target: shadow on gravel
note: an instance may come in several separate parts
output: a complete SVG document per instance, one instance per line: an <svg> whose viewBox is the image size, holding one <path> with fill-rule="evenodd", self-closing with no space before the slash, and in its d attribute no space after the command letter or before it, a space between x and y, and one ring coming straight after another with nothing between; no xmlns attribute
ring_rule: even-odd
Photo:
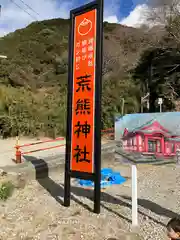
<svg viewBox="0 0 180 240"><path fill-rule="evenodd" d="M61 204L63 204L63 202L60 197L64 196L63 195L63 191L64 191L62 187L61 187L50 178L49 177L49 171L48 164L42 159L38 159L34 157L30 156L24 156L25 160L31 162L35 169L36 173L36 179L41 186L46 189L55 200Z"/></svg>
<svg viewBox="0 0 180 240"><path fill-rule="evenodd" d="M24 156L25 159L33 164L34 167L36 172L36 179L41 186L48 191L51 196L59 203L62 205L64 205L63 199L64 195L64 186L53 181L49 176L49 171L48 164L42 159L38 159L34 157L30 156ZM71 195L71 199L77 203L77 204L81 205L85 208L91 211L90 207L85 204L84 204L76 197Z"/></svg>
<svg viewBox="0 0 180 240"><path fill-rule="evenodd" d="M170 218L175 218L180 217L180 215L174 212L159 205L149 200L145 199L138 199L138 205L140 205L140 206L153 212L158 215L163 216ZM126 200L131 201L131 198L128 196L121 196L122 198Z"/></svg>
<svg viewBox="0 0 180 240"><path fill-rule="evenodd" d="M109 207L106 203L117 204L124 207L129 207L127 208L132 209L132 205L130 203L129 204L125 198L123 199L125 200L120 199L109 194L105 192L101 192L101 206L108 211L114 214L130 223L132 222L131 219L127 218L127 217L122 215ZM73 194L77 195L75 196L80 196L85 197L91 200L93 200L93 191L88 189L89 190L78 187L76 187L72 186L71 189ZM139 213L145 217L147 217L154 222L165 227L166 227L166 224L162 223L162 222L157 220L141 211L142 210L138 210ZM120 197L122 198L121 195Z"/></svg>
<svg viewBox="0 0 180 240"><path fill-rule="evenodd" d="M24 156L25 159L33 164L34 167L36 172L36 179L41 186L48 191L51 196L59 203L62 205L64 205L63 199L64 195L64 185L62 184L58 184L52 180L49 176L49 171L47 163L42 159L38 159L34 157L30 156ZM121 206L127 207L131 209L131 204L130 204L126 202L127 198L124 197L124 201L109 194L105 192L101 192L101 206L108 211L116 215L120 218L125 220L130 223L132 222L130 221L132 220L109 207L107 203L116 204L120 205ZM89 206L78 199L79 197L83 197L93 201L93 190L89 189L85 189L80 187L75 186L71 186L71 200L72 200L86 209L92 212L92 210ZM164 226L166 225L162 223L140 211L139 211L143 216L147 217L158 224Z"/></svg>

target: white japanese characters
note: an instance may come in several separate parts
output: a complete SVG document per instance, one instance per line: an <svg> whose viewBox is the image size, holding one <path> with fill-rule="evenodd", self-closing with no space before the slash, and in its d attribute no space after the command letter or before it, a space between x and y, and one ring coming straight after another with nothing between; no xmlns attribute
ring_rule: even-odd
<svg viewBox="0 0 180 240"><path fill-rule="evenodd" d="M80 41L76 43L75 50L75 56L76 70L79 70L82 61L86 61L88 67L93 67L94 65L94 38L88 38L90 39L85 39L80 42Z"/></svg>

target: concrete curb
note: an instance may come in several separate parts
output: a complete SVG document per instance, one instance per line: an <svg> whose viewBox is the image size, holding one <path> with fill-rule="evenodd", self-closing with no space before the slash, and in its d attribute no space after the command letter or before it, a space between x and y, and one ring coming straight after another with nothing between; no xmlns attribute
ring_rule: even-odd
<svg viewBox="0 0 180 240"><path fill-rule="evenodd" d="M133 157L129 156L125 153L124 152L119 150L115 150L115 158L118 159L118 156L121 156L125 158L129 161L129 164L136 164L138 166L144 166L142 165L147 166L162 166L167 165L174 164L177 162L173 161L167 161L169 160L164 161L164 162L160 160L156 160L152 161L153 160L139 161L135 160Z"/></svg>

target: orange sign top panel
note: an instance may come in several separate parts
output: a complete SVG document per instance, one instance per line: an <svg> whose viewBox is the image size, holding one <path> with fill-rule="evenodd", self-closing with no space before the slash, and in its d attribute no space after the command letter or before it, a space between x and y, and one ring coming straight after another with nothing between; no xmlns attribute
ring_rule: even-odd
<svg viewBox="0 0 180 240"><path fill-rule="evenodd" d="M75 17L74 36L73 77L73 91L72 114L72 121L71 154L71 170L90 173L94 173L94 127L95 105L95 74L96 40L96 9L95 9Z"/></svg>

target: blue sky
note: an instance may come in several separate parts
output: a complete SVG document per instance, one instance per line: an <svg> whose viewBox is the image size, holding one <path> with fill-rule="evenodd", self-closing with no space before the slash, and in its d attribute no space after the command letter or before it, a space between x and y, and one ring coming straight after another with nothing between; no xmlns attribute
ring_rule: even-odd
<svg viewBox="0 0 180 240"><path fill-rule="evenodd" d="M0 36L2 36L17 29L25 27L33 21L37 20L41 20L61 17L62 18L69 18L69 11L74 8L81 6L81 5L89 2L92 0L11 0L1 0L1 5L2 7L0 21ZM129 26L135 26L144 22L143 15L144 17L144 11L147 10L147 5L145 5L145 0L104 0L104 20L110 22L120 23Z"/></svg>
<svg viewBox="0 0 180 240"><path fill-rule="evenodd" d="M104 0L104 2L105 12L114 11L112 12L117 14L116 15L119 21L120 21L126 17L128 17L131 12L135 9L137 5L141 5L145 3L145 0ZM91 2L87 0L75 0L74 2L74 6L79 6L86 3Z"/></svg>

